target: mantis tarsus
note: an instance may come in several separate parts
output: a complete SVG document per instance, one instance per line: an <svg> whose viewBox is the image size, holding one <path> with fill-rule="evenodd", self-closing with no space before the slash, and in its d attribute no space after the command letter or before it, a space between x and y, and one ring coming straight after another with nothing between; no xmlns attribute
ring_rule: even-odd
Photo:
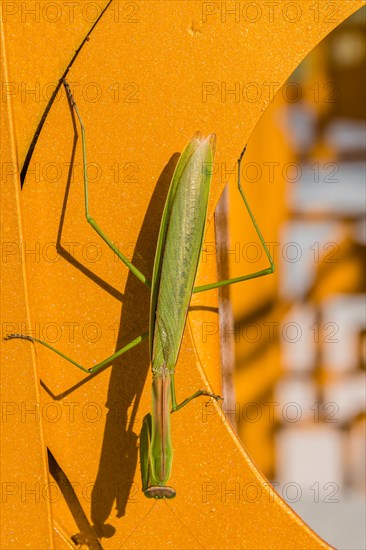
<svg viewBox="0 0 366 550"><path fill-rule="evenodd" d="M142 283L151 288L149 332L136 338L104 360L90 368L86 368L44 341L22 334L10 334L7 339L21 338L40 343L88 374L94 373L149 337L152 372L152 413L145 416L140 437L140 455L143 493L150 498L173 498L177 492L167 484L170 478L173 452L170 431L170 414L182 408L194 398L205 395L217 400L221 398L204 390L199 390L178 405L175 393L174 375L192 293L216 288L265 275L274 272L274 263L243 192L240 181L240 166L245 150L241 153L238 163L238 188L270 264L268 268L246 275L193 288L204 236L208 201L215 153L216 137L212 134L205 138L198 132L191 139L180 156L172 178L161 222L155 257L152 280L143 275L113 243L101 229L89 212L87 165L85 128L80 114L68 84L64 81L70 104L75 112L80 124L82 140L85 206L85 214L87 221L118 257Z"/></svg>

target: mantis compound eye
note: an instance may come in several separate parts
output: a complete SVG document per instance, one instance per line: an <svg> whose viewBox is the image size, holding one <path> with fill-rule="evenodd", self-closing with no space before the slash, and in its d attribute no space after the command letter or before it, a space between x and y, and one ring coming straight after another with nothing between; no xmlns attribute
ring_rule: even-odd
<svg viewBox="0 0 366 550"><path fill-rule="evenodd" d="M172 487L166 486L151 486L144 491L145 496L149 498L162 499L164 498L169 499L174 498L176 495L176 491Z"/></svg>

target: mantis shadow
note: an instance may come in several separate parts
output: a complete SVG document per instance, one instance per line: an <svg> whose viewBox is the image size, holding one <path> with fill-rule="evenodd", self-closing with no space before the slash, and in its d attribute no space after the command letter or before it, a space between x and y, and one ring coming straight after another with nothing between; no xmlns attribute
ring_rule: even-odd
<svg viewBox="0 0 366 550"><path fill-rule="evenodd" d="M94 530L97 537L111 538L116 530L105 522L115 506L117 518L124 516L128 502L137 502L143 495L141 487L133 484L138 458L138 438L142 422L138 415L138 409L143 389L150 365L150 360L147 339L142 344L133 348L113 362L106 405L107 411L103 439L98 470L91 496L91 516L93 525L78 522L80 531L72 538L89 546L90 530ZM149 324L150 289L145 286L130 272L123 293L100 278L93 271L76 260L63 246L61 240L72 179L72 171L78 139L76 121L72 110L74 132L69 171L62 206L56 244L57 252L84 275L92 280L106 292L124 303L119 326L115 351L122 347L134 337L146 331ZM147 276L151 275L152 271L158 234L165 201L176 164L179 158L179 153L174 153L160 175L149 203L136 244L131 261ZM87 378L57 395L41 381L42 388L55 400L62 399L87 382L92 384L92 378L99 375L104 368ZM75 514L75 507L69 506L71 513ZM128 269L121 261L121 269ZM139 307L135 307L137 296ZM68 472L62 472L66 477Z"/></svg>
<svg viewBox="0 0 366 550"><path fill-rule="evenodd" d="M138 457L138 437L143 419L138 417L138 409L143 389L150 365L148 343L146 339L142 344L132 349L115 362L112 369L106 406L108 410L98 472L93 489L91 515L97 536L108 536L109 530L105 524L115 502L117 517L122 517L125 513L127 502L135 502L144 497L140 487L133 484ZM132 261L134 265L139 264L139 258L144 257L143 272L148 275L152 273L157 239L165 201L179 154L175 153L170 159L160 176L150 201L137 241ZM133 274L129 273L125 289L123 310L116 349L120 348L136 334L136 327L140 328L138 334L145 331L149 324L150 289L144 286ZM136 308L136 296L139 296L139 308Z"/></svg>

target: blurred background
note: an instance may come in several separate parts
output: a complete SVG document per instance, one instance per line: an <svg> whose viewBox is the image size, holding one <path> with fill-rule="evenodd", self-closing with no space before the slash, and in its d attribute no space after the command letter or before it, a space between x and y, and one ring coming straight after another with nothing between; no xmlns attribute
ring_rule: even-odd
<svg viewBox="0 0 366 550"><path fill-rule="evenodd" d="M241 169L244 189L276 263L276 274L233 286L230 290L234 311L236 360L234 405L229 413L248 452L279 493L316 532L337 549L366 549L365 530L365 288L364 283L365 245L365 118L366 45L365 41L366 9L361 9L329 35L299 66L267 110L250 139ZM230 188L230 246L220 250L220 260L229 260L232 277L267 266L255 232L245 216L235 186ZM222 325L221 333L224 340L228 328Z"/></svg>

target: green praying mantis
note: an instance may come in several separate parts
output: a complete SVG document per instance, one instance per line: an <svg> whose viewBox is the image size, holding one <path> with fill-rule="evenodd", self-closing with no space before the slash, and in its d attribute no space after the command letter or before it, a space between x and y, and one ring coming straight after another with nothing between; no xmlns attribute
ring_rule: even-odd
<svg viewBox="0 0 366 550"><path fill-rule="evenodd" d="M89 196L85 126L68 84L63 80L69 101L76 114L80 125L82 141L85 211L86 220L117 256L141 282L151 288L149 331L136 338L107 358L89 369L85 367L44 341L23 334L10 334L5 339L20 338L39 343L88 374L94 373L106 366L148 337L152 372L152 412L144 417L140 438L140 454L142 489L146 497L160 499L176 497L176 490L168 485L172 468L173 450L170 429L170 414L180 409L199 396L208 396L217 400L222 398L205 390L199 390L178 405L175 390L174 375L192 294L221 287L273 273L275 265L242 189L240 181L240 167L245 147L238 160L238 188L269 262L269 267L246 275L201 286L194 287L205 231L207 208L215 154L216 138L214 133L204 138L199 132L195 133L181 154L172 177L161 221L151 281L138 269L127 258L104 233L89 212Z"/></svg>

